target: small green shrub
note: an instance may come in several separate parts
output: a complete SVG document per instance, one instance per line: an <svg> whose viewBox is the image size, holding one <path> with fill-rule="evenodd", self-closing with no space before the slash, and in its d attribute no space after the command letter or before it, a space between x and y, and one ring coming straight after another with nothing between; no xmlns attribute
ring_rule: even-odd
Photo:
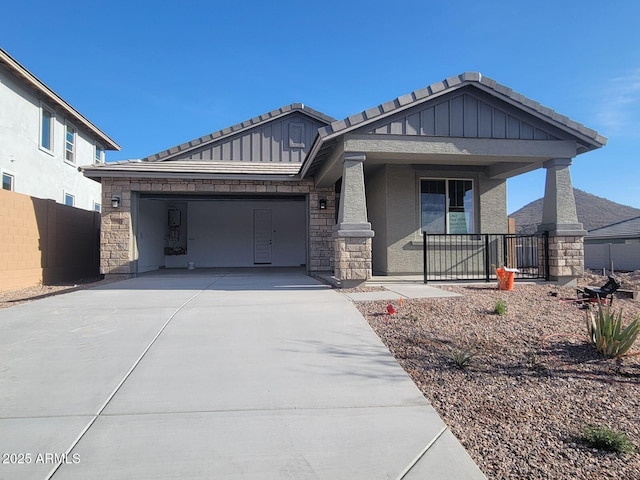
<svg viewBox="0 0 640 480"><path fill-rule="evenodd" d="M587 310L586 315L586 320L588 335L590 340L594 345L598 352L608 358L619 358L625 355L632 346L640 332L640 318L636 317L633 320L626 328L622 329L622 310L616 315L609 306L605 311L599 303L597 315L595 315L592 309Z"/></svg>
<svg viewBox="0 0 640 480"><path fill-rule="evenodd" d="M499 315L503 315L505 314L507 309L507 305L505 301L501 299L500 299L496 301L494 308L493 313Z"/></svg>
<svg viewBox="0 0 640 480"><path fill-rule="evenodd" d="M603 427L592 425L587 425L581 430L579 439L588 446L602 450L619 453L633 453L635 450L635 446L629 439L625 433L613 430L608 427Z"/></svg>
<svg viewBox="0 0 640 480"><path fill-rule="evenodd" d="M471 363L476 354L467 349L453 348L449 354L449 358L456 367L462 370L467 368Z"/></svg>

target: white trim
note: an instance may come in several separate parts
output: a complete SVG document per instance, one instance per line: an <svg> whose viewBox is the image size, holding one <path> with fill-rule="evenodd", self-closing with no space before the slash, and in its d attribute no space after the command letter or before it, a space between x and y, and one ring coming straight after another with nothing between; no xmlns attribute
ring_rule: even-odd
<svg viewBox="0 0 640 480"><path fill-rule="evenodd" d="M15 191L15 179L16 177L14 173L3 169L1 172L2 180L2 189L4 189L4 177L5 175L9 177L11 177L11 189L8 191Z"/></svg>
<svg viewBox="0 0 640 480"><path fill-rule="evenodd" d="M76 196L66 191L63 191L63 202L62 202L64 205L76 207ZM68 205L66 201L68 196L72 198L72 205Z"/></svg>
<svg viewBox="0 0 640 480"><path fill-rule="evenodd" d="M63 158L65 162L75 166L77 163L78 131L77 127L72 123L68 121L65 121L64 138L64 147ZM67 159L67 154L69 151L67 148L67 142L68 144L67 136L69 132L69 128L73 130L72 148L71 152L72 156L72 160Z"/></svg>
<svg viewBox="0 0 640 480"><path fill-rule="evenodd" d="M48 106L48 105L41 101L38 112L39 118L38 123L39 121L38 141L38 148L42 151L48 154L53 156L55 153L55 132L56 114L54 109ZM50 125L49 138L50 148L43 146L43 113L45 110L50 113Z"/></svg>
<svg viewBox="0 0 640 480"><path fill-rule="evenodd" d="M93 164L97 165L105 163L105 148L99 143L94 141L94 145ZM98 155L98 151L100 152Z"/></svg>

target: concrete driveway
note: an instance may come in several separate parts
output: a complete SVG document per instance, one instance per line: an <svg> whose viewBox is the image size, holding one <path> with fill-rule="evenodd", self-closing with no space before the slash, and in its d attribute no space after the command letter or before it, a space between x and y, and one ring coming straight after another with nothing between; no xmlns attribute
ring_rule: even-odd
<svg viewBox="0 0 640 480"><path fill-rule="evenodd" d="M0 479L332 479L468 479L485 478L348 299L296 270L259 270L157 273L92 289L47 298L0 311Z"/></svg>

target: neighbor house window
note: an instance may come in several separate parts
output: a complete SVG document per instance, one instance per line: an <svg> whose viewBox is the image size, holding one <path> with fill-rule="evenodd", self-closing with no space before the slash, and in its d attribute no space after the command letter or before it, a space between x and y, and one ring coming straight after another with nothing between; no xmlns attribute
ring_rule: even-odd
<svg viewBox="0 0 640 480"><path fill-rule="evenodd" d="M65 193L64 196L64 204L68 206L74 206L75 204L75 197L72 195L68 193Z"/></svg>
<svg viewBox="0 0 640 480"><path fill-rule="evenodd" d="M70 125L66 125L65 142L65 159L70 162L75 162L75 152L76 132L75 128Z"/></svg>
<svg viewBox="0 0 640 480"><path fill-rule="evenodd" d="M474 215L473 184L472 180L446 179L422 179L420 199L421 207L421 224L422 230L430 234L459 234L474 233Z"/></svg>
<svg viewBox="0 0 640 480"><path fill-rule="evenodd" d="M95 147L95 152L94 161L96 164L103 163L104 154L104 150L101 146L96 144Z"/></svg>
<svg viewBox="0 0 640 480"><path fill-rule="evenodd" d="M41 110L40 139L40 147L49 151L53 151L53 124L54 116L53 112L42 105Z"/></svg>
<svg viewBox="0 0 640 480"><path fill-rule="evenodd" d="M14 176L6 173L2 173L2 187L4 190L13 191L14 189Z"/></svg>

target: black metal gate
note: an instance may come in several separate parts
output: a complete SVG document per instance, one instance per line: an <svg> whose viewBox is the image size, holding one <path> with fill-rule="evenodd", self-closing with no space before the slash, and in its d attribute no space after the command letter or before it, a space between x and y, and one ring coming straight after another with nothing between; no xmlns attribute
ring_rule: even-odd
<svg viewBox="0 0 640 480"><path fill-rule="evenodd" d="M517 268L516 279L549 279L548 250L548 232L536 235L498 234L428 234L423 231L423 261L424 283L430 281L483 280L488 282L496 278L495 268L502 267Z"/></svg>

